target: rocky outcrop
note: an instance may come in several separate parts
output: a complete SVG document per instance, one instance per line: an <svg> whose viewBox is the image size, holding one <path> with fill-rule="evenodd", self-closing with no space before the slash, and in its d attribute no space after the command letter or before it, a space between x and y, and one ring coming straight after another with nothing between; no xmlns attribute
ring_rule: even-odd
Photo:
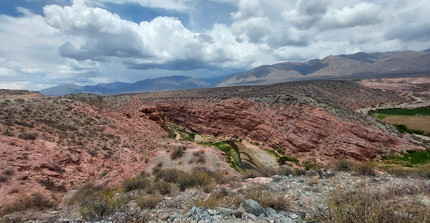
<svg viewBox="0 0 430 223"><path fill-rule="evenodd" d="M242 99L199 99L193 100L181 99L179 100L160 100L142 104L139 109L141 118L159 121L159 123L170 122L184 126L198 133L214 135L238 136L247 140L257 142L271 148L284 148L287 155L293 155L302 159L311 159L323 163L333 158L346 158L356 160L368 160L376 157L380 154L393 150L419 149L420 147L405 140L389 134L375 127L365 126L350 122L343 121L327 112L309 105L292 105L270 104L263 102L253 102Z"/></svg>
<svg viewBox="0 0 430 223"><path fill-rule="evenodd" d="M131 177L142 171L150 160L154 149L166 133L155 122L134 117L128 117L122 113L111 109L104 109L68 99L39 97L0 101L0 179L0 209L5 204L24 194L39 193L52 195L57 198L62 197L63 193L73 187L93 181L100 183L118 184L126 178ZM14 95L29 96L23 93ZM7 171L7 178L3 175Z"/></svg>

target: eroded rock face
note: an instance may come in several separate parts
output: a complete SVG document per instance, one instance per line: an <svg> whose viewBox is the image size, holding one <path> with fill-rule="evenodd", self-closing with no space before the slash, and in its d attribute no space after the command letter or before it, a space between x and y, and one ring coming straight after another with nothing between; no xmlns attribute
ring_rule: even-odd
<svg viewBox="0 0 430 223"><path fill-rule="evenodd" d="M132 117L111 109L103 109L83 103L61 98L47 98L24 98L2 102L0 112L0 184L0 211L2 206L23 194L41 193L48 196L52 195L58 199L62 197L63 193L73 187L93 181L100 183L118 184L126 178L134 176L144 169L161 139L166 133L157 123L136 117Z"/></svg>
<svg viewBox="0 0 430 223"><path fill-rule="evenodd" d="M141 117L162 123L167 121L184 126L198 133L214 135L225 135L230 136L237 135L242 138L261 143L270 148L284 148L287 155L293 155L302 159L311 159L324 163L333 158L346 158L356 160L367 160L377 157L380 153L392 150L401 150L419 148L419 147L402 139L386 133L381 130L371 127L365 127L361 125L340 120L329 113L308 105L286 105L276 104L272 105L262 102L253 102L242 99L204 99L192 100L182 99L180 100L163 100L144 103L139 109Z"/></svg>

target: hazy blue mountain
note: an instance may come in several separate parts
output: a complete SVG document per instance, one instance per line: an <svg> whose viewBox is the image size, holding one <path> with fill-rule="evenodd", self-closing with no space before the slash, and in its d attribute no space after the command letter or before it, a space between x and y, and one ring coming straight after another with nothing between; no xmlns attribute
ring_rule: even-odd
<svg viewBox="0 0 430 223"><path fill-rule="evenodd" d="M123 93L140 92L163 91L190 89L210 87L210 84L206 82L193 78L185 76L170 76L168 77L163 77L152 79L148 79L141 81L136 82L127 87L122 89L118 92L114 93Z"/></svg>
<svg viewBox="0 0 430 223"><path fill-rule="evenodd" d="M93 93L103 95L108 95L125 93L159 91L176 90L189 89L210 87L211 84L201 80L185 76L171 76L167 77L163 77L152 79L148 79L132 83L115 82L113 83L101 84L90 86L91 85L82 86L71 84L61 85L41 90L41 93L47 96L58 96L67 94L82 93Z"/></svg>

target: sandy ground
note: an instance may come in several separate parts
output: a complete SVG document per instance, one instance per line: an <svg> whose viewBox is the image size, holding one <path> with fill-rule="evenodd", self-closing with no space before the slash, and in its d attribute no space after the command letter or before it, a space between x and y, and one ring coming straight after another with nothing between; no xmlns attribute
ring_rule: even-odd
<svg viewBox="0 0 430 223"><path fill-rule="evenodd" d="M395 115L391 115L382 120L384 121L391 124L403 124L407 126L408 128L417 130L421 130L426 132L430 132L430 116L407 116Z"/></svg>

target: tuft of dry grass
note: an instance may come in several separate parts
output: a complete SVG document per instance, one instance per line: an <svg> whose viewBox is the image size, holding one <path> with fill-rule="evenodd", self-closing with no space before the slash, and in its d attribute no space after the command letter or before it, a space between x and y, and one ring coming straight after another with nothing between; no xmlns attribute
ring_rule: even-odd
<svg viewBox="0 0 430 223"><path fill-rule="evenodd" d="M248 188L243 192L244 199L252 199L258 202L261 206L265 208L270 207L276 210L281 210L285 211L289 210L292 204L290 200L287 199L283 193L274 190L267 186L268 185L259 184L259 185Z"/></svg>
<svg viewBox="0 0 430 223"><path fill-rule="evenodd" d="M347 172L352 170L354 165L355 164L347 160L341 159L335 159L331 164L332 168L337 171L345 171Z"/></svg>
<svg viewBox="0 0 430 223"><path fill-rule="evenodd" d="M91 188L91 186L86 186L77 192L80 199L74 196L73 198L78 204L78 210L82 217L86 220L91 221L99 219L104 216L111 214L115 212L121 208L127 202L127 198L121 193L112 188L106 188L100 189L95 187ZM86 197L82 197L83 193L87 195Z"/></svg>
<svg viewBox="0 0 430 223"><path fill-rule="evenodd" d="M123 189L126 191L131 191L139 189L145 189L151 187L151 181L149 178L141 176L137 176L137 177L126 179L122 184Z"/></svg>
<svg viewBox="0 0 430 223"><path fill-rule="evenodd" d="M153 170L153 174L156 180L160 180L161 179L167 182L172 183L176 183L181 191L185 190L192 187L198 187L202 188L205 192L209 192L216 186L215 183L224 183L225 181L224 175L219 171L215 171L215 172L208 170L204 168L195 168L190 172L186 172L181 170L171 169L164 169L158 168Z"/></svg>
<svg viewBox="0 0 430 223"><path fill-rule="evenodd" d="M179 147L172 151L171 155L170 156L171 160L175 160L182 157L184 155L187 148L184 146L180 147Z"/></svg>
<svg viewBox="0 0 430 223"><path fill-rule="evenodd" d="M377 163L375 162L369 161L371 162L366 162L358 163L353 166L353 171L354 169L355 174L365 176L373 176L376 174L375 170L376 172Z"/></svg>
<svg viewBox="0 0 430 223"><path fill-rule="evenodd" d="M195 206L202 207L206 207L210 208L217 207L222 207L237 208L243 200L238 194L230 192L226 189L226 188L222 187L212 192L210 196L205 200L200 200L200 199L195 201Z"/></svg>
<svg viewBox="0 0 430 223"><path fill-rule="evenodd" d="M0 216L3 216L12 213L20 211L28 210L29 209L38 210L42 210L47 208L51 208L55 206L53 202L39 193L35 193L31 195L20 195L16 200L11 203L6 205L2 210L0 213Z"/></svg>
<svg viewBox="0 0 430 223"><path fill-rule="evenodd" d="M162 199L163 198L159 195L148 194L146 195L142 195L138 196L135 200L137 205L141 208L145 208L154 209L157 205Z"/></svg>
<svg viewBox="0 0 430 223"><path fill-rule="evenodd" d="M409 222L427 222L430 218L427 208L417 202L408 193L405 197L403 193L399 193L399 188L389 188L385 190L382 190L365 185L354 190L350 191L343 189L336 190L336 192L331 195L327 202L328 209L317 214L318 221L325 222L344 223L342 222L361 223L386 222L394 223Z"/></svg>

